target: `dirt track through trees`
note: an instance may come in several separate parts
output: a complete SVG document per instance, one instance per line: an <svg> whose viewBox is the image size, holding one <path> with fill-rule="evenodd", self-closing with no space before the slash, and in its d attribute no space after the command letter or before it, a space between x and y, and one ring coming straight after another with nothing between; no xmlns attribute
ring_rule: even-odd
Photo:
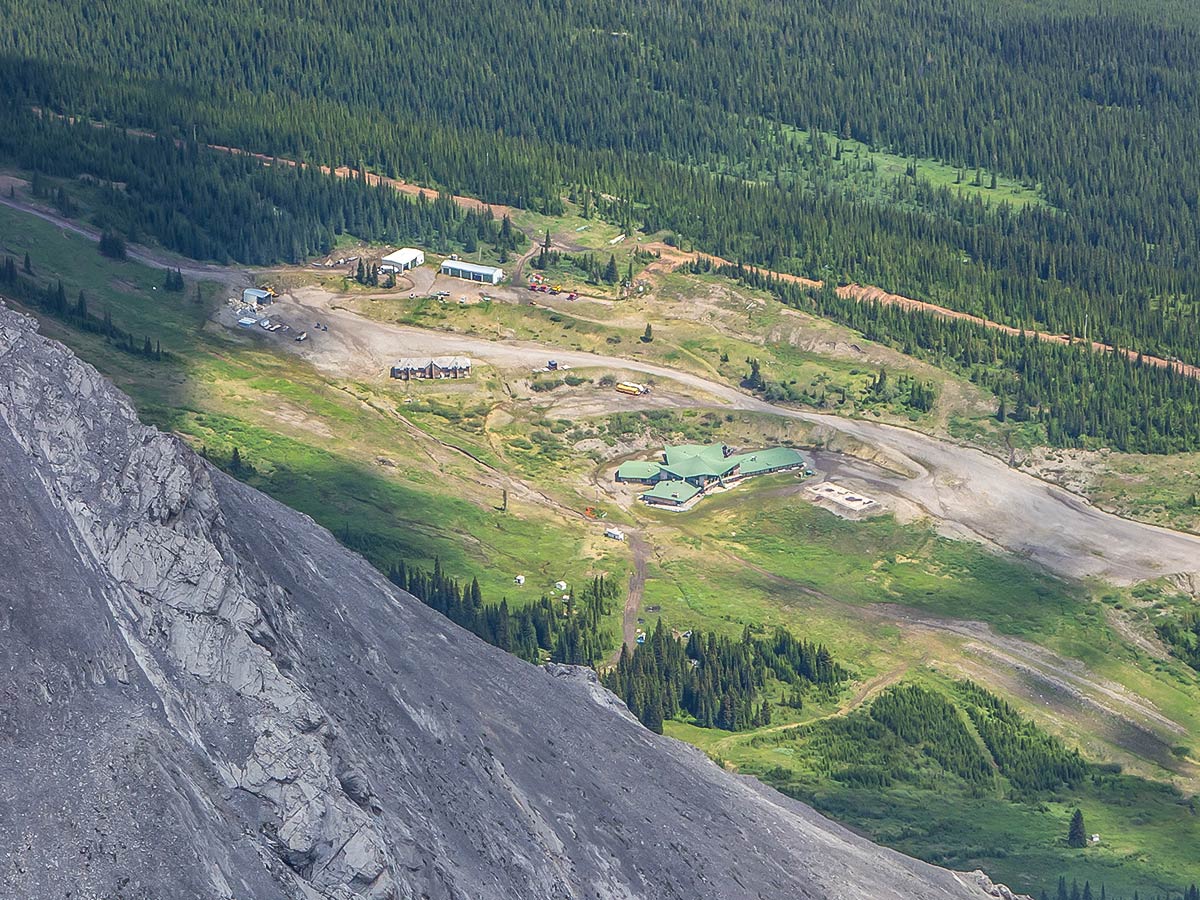
<svg viewBox="0 0 1200 900"><path fill-rule="evenodd" d="M648 544L640 533L635 531L626 531L632 554L634 567L631 573L622 617L622 637L624 645L632 652L636 641L637 619L644 593L646 578L646 567L649 550ZM609 662L615 666L621 651L617 650Z"/></svg>
<svg viewBox="0 0 1200 900"><path fill-rule="evenodd" d="M1067 345L1083 343L1082 339L1069 335L1029 331L931 303L888 292L879 287L853 283L836 288L838 295L864 302L874 302L946 318L972 322L980 326L1013 335L1028 334L1040 340ZM438 190L344 166L333 168L318 164L320 172L343 178L359 178L374 186L387 186L411 196L424 195L431 200L442 196ZM735 265L728 260L708 254L690 254L661 242L648 242L639 245L639 249L659 253L660 259L647 267L646 272L660 272L700 257L706 258L718 265ZM1200 378L1200 366L1141 353L1137 350L1123 348L1118 351L1110 345L1090 340L1090 346L1098 352L1119 352L1127 358L1160 368L1169 368L1189 377ZM222 145L206 144L209 149L234 155L247 156L268 165L308 168L311 164ZM497 216L512 216L515 208L501 204L490 204L476 198L459 195L448 195L460 207L479 211L489 209ZM819 290L824 282L796 275L761 269L760 271L779 281ZM155 138L153 133L125 128L128 135ZM35 208L9 201L5 204L30 211ZM530 254L526 253L518 263L518 274ZM95 128L111 127L104 123L91 122ZM56 220L66 228L65 220ZM76 227L82 233L89 233Z"/></svg>

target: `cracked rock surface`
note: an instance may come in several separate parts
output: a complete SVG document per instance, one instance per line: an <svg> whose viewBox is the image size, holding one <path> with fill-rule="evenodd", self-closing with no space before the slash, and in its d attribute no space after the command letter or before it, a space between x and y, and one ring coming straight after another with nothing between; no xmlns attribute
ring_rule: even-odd
<svg viewBox="0 0 1200 900"><path fill-rule="evenodd" d="M766 898L982 900L1000 890L979 873L955 874L877 847L758 783L723 772L696 750L642 729L590 673L561 666L537 668L491 648L396 588L312 521L216 471L175 438L140 424L129 402L92 368L37 333L32 320L0 306L0 777L0 897L45 898L280 900Z"/></svg>

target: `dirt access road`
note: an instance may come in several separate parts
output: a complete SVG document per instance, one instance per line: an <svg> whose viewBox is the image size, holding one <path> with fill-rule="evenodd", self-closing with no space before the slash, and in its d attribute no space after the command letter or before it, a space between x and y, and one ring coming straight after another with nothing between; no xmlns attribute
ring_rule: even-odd
<svg viewBox="0 0 1200 900"><path fill-rule="evenodd" d="M195 262L166 252L157 252L139 245L127 246L127 257L152 268L178 271L183 275L191 278L216 282L233 287L251 286L254 282L249 273L237 269ZM94 229L80 224L50 211L15 198L0 195L0 204L38 218L98 243L101 235Z"/></svg>
<svg viewBox="0 0 1200 900"><path fill-rule="evenodd" d="M895 426L777 406L710 379L647 362L562 349L529 342L499 341L368 321L335 305L335 299L321 290L307 289L281 299L277 310L297 320L328 322L332 330L307 343L280 342L327 371L376 378L399 356L466 354L512 370L538 368L551 358L576 368L603 368L623 370L678 383L706 396L671 398L674 406L715 406L784 417L817 425L829 434L841 433L876 448L910 477L841 456L826 463L837 477L860 480L878 493L904 498L955 533L1027 558L1053 572L1070 577L1098 577L1124 584L1171 574L1184 574L1200 588L1200 538L1103 513L1077 496L1011 467L984 452Z"/></svg>
<svg viewBox="0 0 1200 900"><path fill-rule="evenodd" d="M643 596L646 579L646 565L650 547L640 532L626 531L633 558L634 568L630 576L623 613L622 628L623 643L632 651L636 643L637 620ZM610 665L616 665L622 651L616 650L610 660Z"/></svg>
<svg viewBox="0 0 1200 900"><path fill-rule="evenodd" d="M877 286L850 284L837 287L838 295L860 301L872 301L914 311L921 311L945 318L967 320L984 327L1014 335L1021 334L1024 330L966 313L885 291ZM342 178L364 178L368 184L387 187L412 196L423 195L432 201L442 195L437 190L345 166L334 169L324 165L316 165L320 172ZM658 253L660 258L647 267L646 273L662 272L700 256L706 256L716 265L733 265L729 260L707 254L690 254L661 242L639 244L639 249ZM1131 360L1140 359L1147 364L1162 368L1171 368L1189 377L1200 378L1200 366L1148 355L1142 356L1137 350L1121 349L1121 353ZM206 144L209 149L233 155L250 157L264 164L309 168L309 163L217 144ZM451 200L461 207L478 211L489 210L496 216L511 216L518 210L502 204L490 204L476 198L449 194ZM819 289L823 282L791 274L764 270L779 280ZM1079 343L1072 335L1029 332L1044 340L1065 344ZM157 135L143 130L126 128L127 135L152 139ZM536 240L533 249L518 261L514 282L518 280L525 261L536 248ZM1115 348L1093 340L1090 345L1097 351L1112 352ZM89 119L91 126L98 128L120 127ZM11 207L32 211L32 207L7 202ZM76 118L50 113L53 117L75 122ZM32 110L40 116L46 112L36 105ZM90 232L74 227L82 235ZM41 211L34 214L47 218ZM150 260L135 256L145 262Z"/></svg>

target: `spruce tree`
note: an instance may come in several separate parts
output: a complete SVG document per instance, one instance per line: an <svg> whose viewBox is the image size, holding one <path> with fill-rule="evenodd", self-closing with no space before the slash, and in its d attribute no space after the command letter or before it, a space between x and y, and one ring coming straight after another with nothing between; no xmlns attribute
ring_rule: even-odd
<svg viewBox="0 0 1200 900"><path fill-rule="evenodd" d="M647 324L640 340L644 343L648 343L653 341L652 325Z"/></svg>
<svg viewBox="0 0 1200 900"><path fill-rule="evenodd" d="M1086 847L1087 837L1083 815L1081 810L1077 808L1074 812L1071 819L1068 836L1068 846L1076 849Z"/></svg>

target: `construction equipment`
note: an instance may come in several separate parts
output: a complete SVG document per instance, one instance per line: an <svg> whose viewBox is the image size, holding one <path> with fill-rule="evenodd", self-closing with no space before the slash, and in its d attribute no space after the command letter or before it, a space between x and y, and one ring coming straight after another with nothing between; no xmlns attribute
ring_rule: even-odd
<svg viewBox="0 0 1200 900"><path fill-rule="evenodd" d="M615 390L618 392L629 395L642 395L648 393L649 389L647 385L625 381L617 383Z"/></svg>

